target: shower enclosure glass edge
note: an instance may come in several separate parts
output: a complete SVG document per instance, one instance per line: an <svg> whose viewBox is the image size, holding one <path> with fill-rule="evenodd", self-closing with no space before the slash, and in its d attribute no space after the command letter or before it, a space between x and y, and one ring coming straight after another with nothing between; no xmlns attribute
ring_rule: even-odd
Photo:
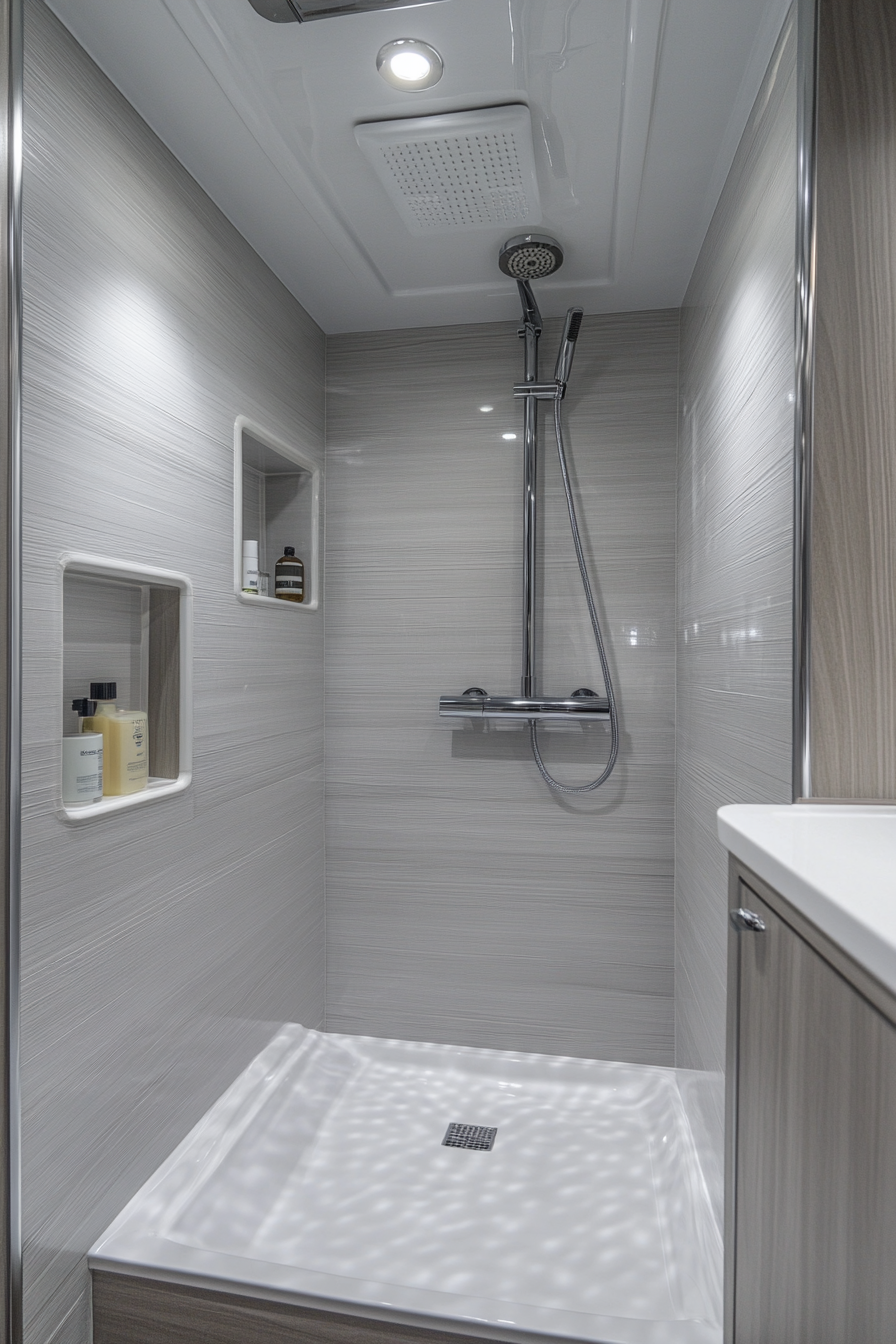
<svg viewBox="0 0 896 1344"><path fill-rule="evenodd" d="M794 472L793 699L792 785L793 801L812 797L811 724L811 527L816 298L816 169L818 45L818 0L796 0L797 44L797 218L796 243L796 351Z"/></svg>
<svg viewBox="0 0 896 1344"><path fill-rule="evenodd" d="M6 123L1 141L5 155L5 249L3 287L6 309L7 354L5 384L0 393L5 401L5 421L0 439L0 452L5 458L5 506L0 524L5 531L6 581L0 600L4 604L6 648L2 666L6 711L2 719L4 772L1 788L5 791L2 842L5 850L4 916L5 1015L4 1120L3 1215L4 1335L7 1344L21 1344L23 1334L21 1180L21 1110L19 1066L21 818L21 719L22 609L21 574L22 512L21 478L22 458L22 211L24 19L23 0L2 0L2 65L6 99Z"/></svg>

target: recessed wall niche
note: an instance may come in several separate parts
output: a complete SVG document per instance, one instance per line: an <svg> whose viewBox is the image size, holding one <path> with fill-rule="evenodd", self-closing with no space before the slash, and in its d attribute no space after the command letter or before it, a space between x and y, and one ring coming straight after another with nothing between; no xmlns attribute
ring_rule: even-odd
<svg viewBox="0 0 896 1344"><path fill-rule="evenodd" d="M234 581L237 597L248 604L296 612L317 610L319 603L320 579L319 545L321 470L300 450L272 435L242 416L235 422L234 505ZM275 564L286 546L293 546L305 567L305 598L301 604L274 598ZM242 549L244 540L258 540L259 570L270 574L269 596L243 592Z"/></svg>
<svg viewBox="0 0 896 1344"><path fill-rule="evenodd" d="M63 659L62 682L63 736L78 732L78 717L71 707L73 700L89 696L90 681L116 681L120 708L147 710L149 782L145 790L125 796L108 797L86 806L67 806L60 801L60 811L66 820L81 822L184 792L192 778L192 587L188 576L102 557L68 554L61 558L63 598Z"/></svg>

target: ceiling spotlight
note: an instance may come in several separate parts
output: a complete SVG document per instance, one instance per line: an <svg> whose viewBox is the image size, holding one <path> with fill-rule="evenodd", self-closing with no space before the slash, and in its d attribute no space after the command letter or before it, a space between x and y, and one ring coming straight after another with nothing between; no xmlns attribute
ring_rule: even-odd
<svg viewBox="0 0 896 1344"><path fill-rule="evenodd" d="M479 407L480 412L484 413L488 413L493 411L494 407L490 405L483 405Z"/></svg>
<svg viewBox="0 0 896 1344"><path fill-rule="evenodd" d="M377 69L386 82L393 87L407 91L421 90L433 86L441 79L443 72L443 62L439 53L425 42L412 39L398 39L385 44L380 50L377 57Z"/></svg>
<svg viewBox="0 0 896 1344"><path fill-rule="evenodd" d="M517 439L517 434L513 432L506 432L502 434L502 438L506 441L513 441Z"/></svg>

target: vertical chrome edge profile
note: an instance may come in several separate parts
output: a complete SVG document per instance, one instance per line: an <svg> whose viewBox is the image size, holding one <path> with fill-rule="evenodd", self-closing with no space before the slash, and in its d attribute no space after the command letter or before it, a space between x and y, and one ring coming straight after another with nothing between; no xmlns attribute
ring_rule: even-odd
<svg viewBox="0 0 896 1344"><path fill-rule="evenodd" d="M736 926L729 919L728 926L725 1094L725 1159L723 1244L724 1248L724 1276L723 1344L735 1344L736 1273L736 1248L737 1142L738 1096L737 1083L740 1027L740 956L741 942ZM739 902L739 878L734 859L729 855L728 891L729 907Z"/></svg>
<svg viewBox="0 0 896 1344"><path fill-rule="evenodd" d="M5 1089L6 1094L5 1251L6 1340L11 1344L21 1344L23 1332L22 1268L20 1037L21 753L22 647L22 332L23 328L22 235L24 0L5 0L7 82L6 139L6 283L8 353L6 398L7 562L6 604L7 628L6 687L6 803L4 824L6 845L5 916Z"/></svg>
<svg viewBox="0 0 896 1344"><path fill-rule="evenodd" d="M817 113L819 0L796 0L797 52L796 367L795 406L793 626L793 705L792 800L812 797L811 722L811 544L817 256L816 207Z"/></svg>

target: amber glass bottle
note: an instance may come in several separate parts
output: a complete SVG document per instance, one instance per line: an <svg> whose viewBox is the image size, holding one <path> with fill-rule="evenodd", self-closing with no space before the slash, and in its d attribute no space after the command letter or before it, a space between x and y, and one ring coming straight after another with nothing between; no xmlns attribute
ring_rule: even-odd
<svg viewBox="0 0 896 1344"><path fill-rule="evenodd" d="M296 556L294 547L286 546L282 557L277 560L275 568L275 598L300 603L304 601L304 562Z"/></svg>

